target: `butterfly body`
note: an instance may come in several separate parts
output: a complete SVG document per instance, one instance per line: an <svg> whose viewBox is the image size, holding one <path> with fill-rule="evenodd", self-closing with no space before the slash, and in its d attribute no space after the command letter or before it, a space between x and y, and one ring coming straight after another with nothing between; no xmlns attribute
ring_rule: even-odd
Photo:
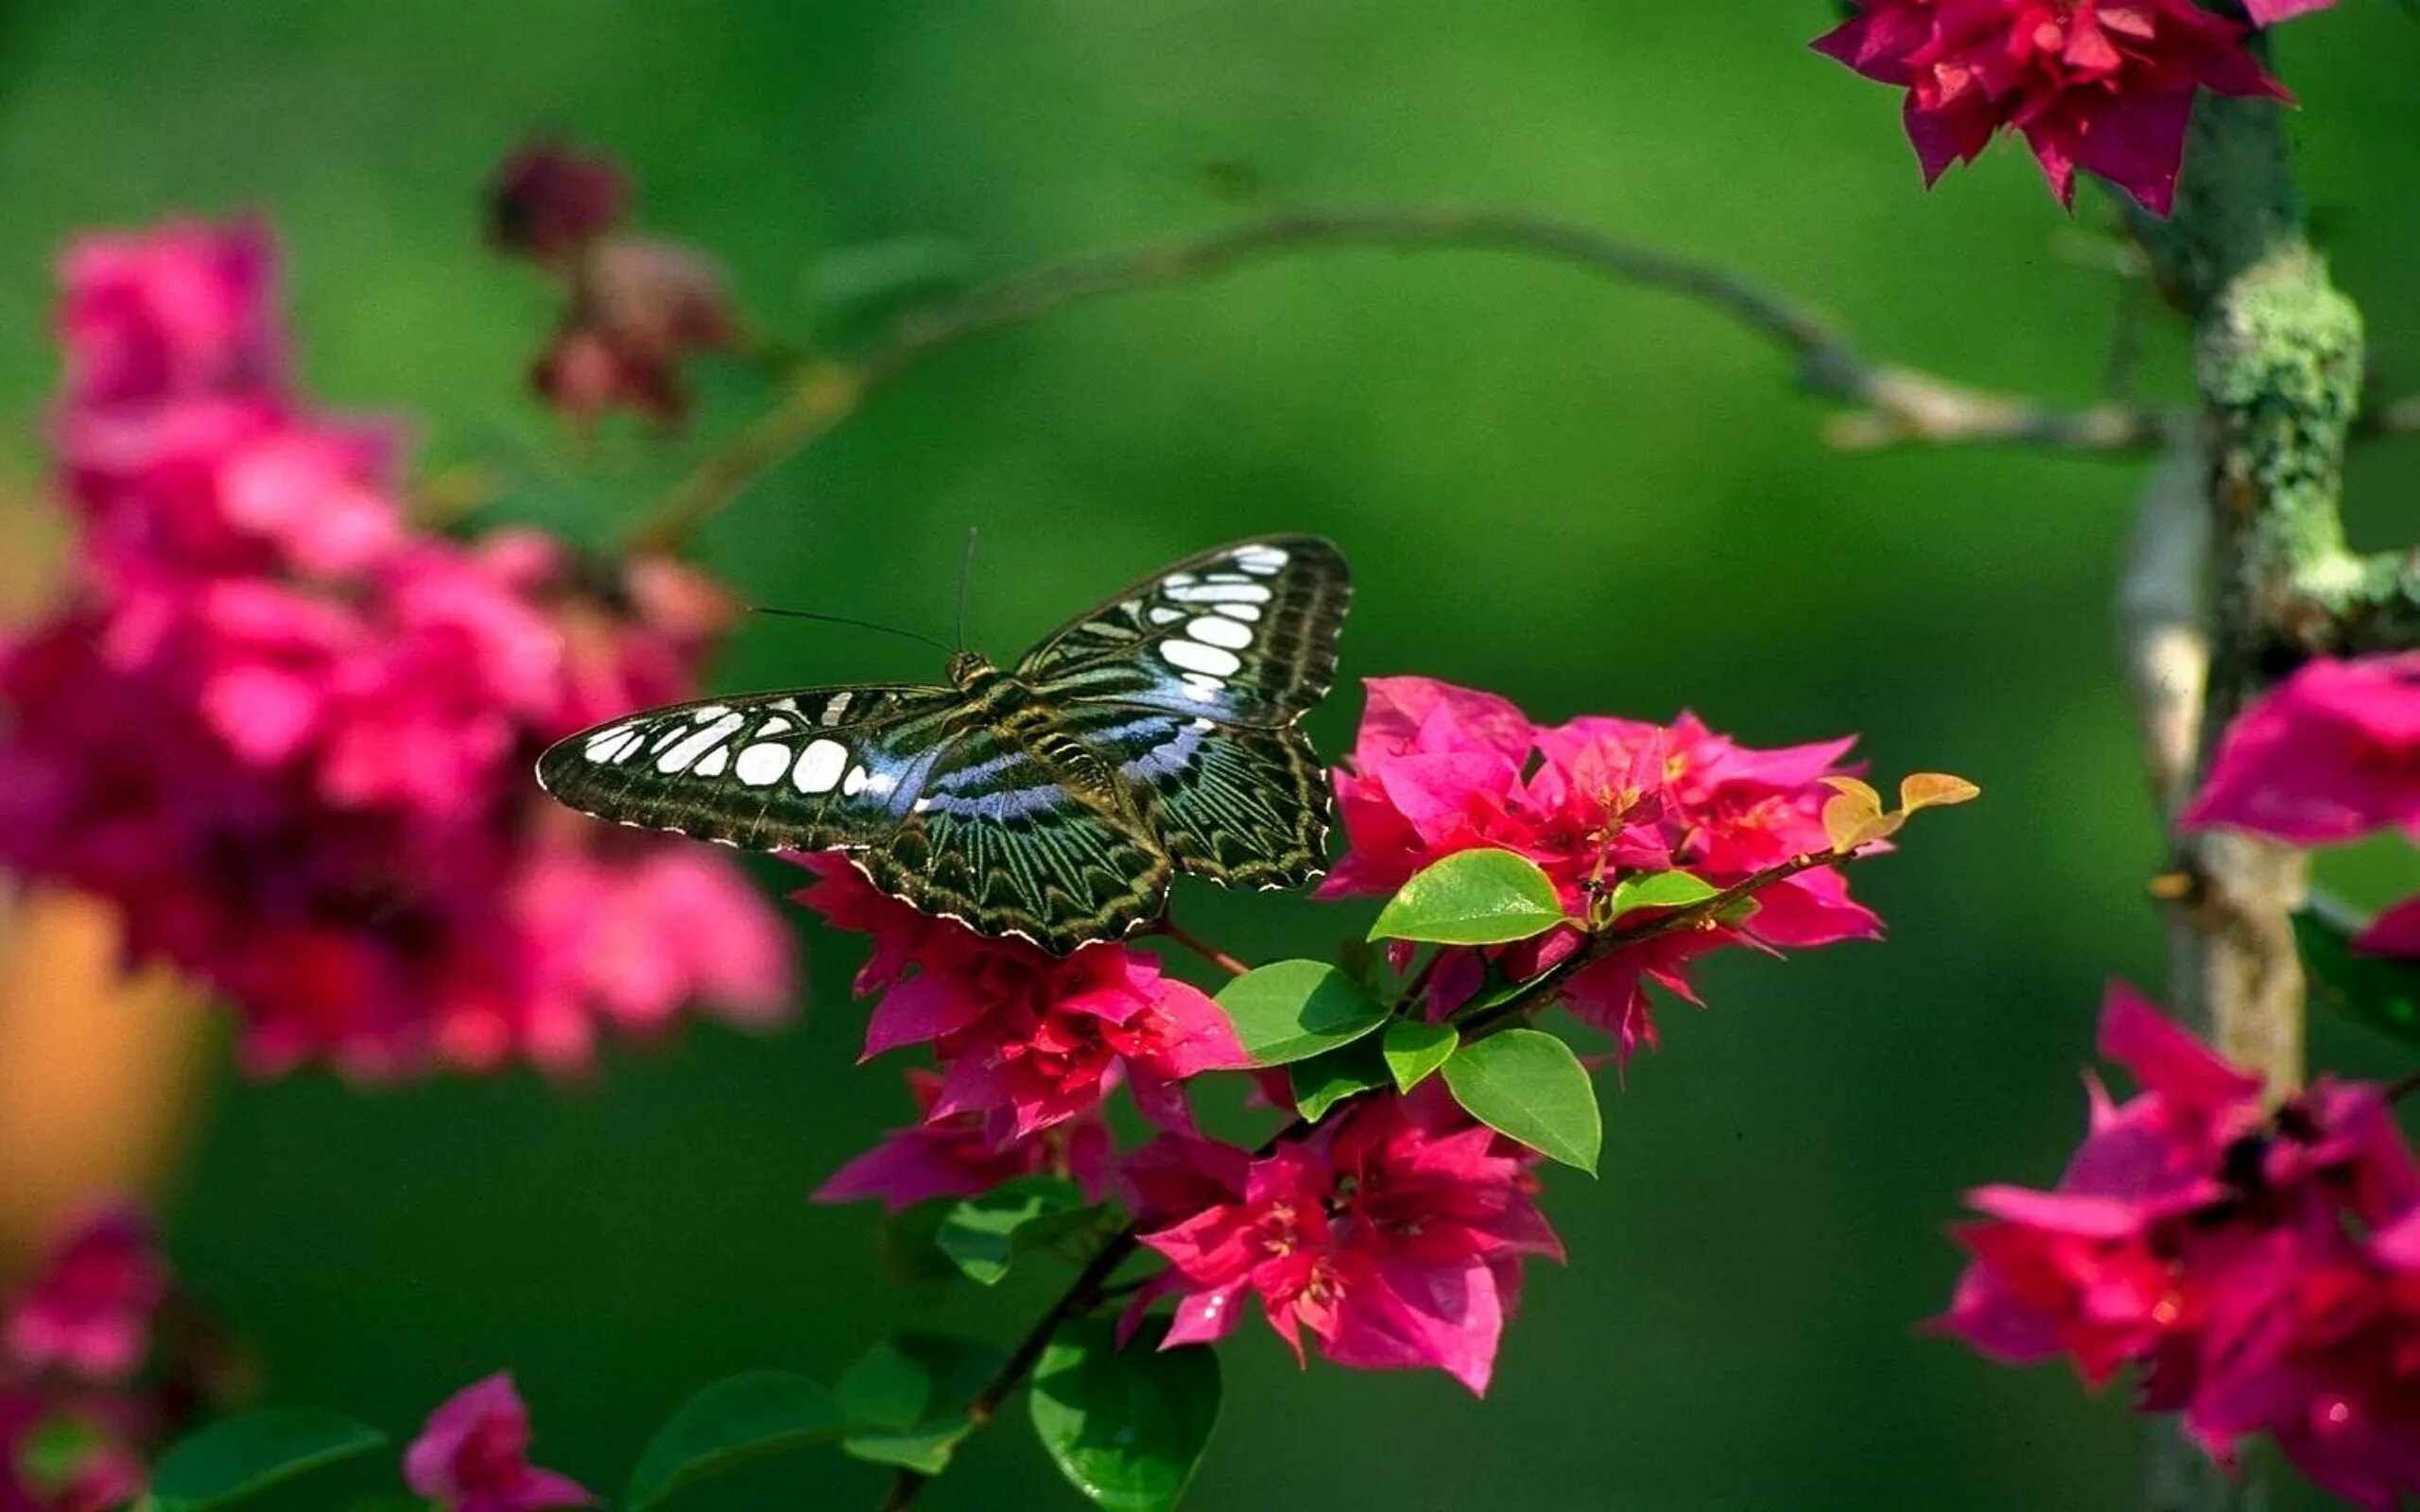
<svg viewBox="0 0 2420 1512"><path fill-rule="evenodd" d="M881 888L926 911L1064 953L1089 940L1116 937L1157 915L1175 870L1261 888L1301 885L1322 872L1329 805L1323 776L1296 722L1327 690L1350 586L1340 554L1320 538L1288 535L1236 544L1186 558L1067 624L1006 670L972 651L952 656L945 686L856 685L697 701L608 723L557 744L539 762L540 782L563 802L596 816L755 850L842 850Z"/></svg>

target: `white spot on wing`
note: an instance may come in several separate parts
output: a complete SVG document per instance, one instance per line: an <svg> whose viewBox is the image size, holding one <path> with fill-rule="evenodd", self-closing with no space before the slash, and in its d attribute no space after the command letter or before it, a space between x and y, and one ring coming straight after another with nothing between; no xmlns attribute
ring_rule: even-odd
<svg viewBox="0 0 2420 1512"><path fill-rule="evenodd" d="M786 732L793 727L793 721L779 715L768 716L759 727L757 732L759 738Z"/></svg>
<svg viewBox="0 0 2420 1512"><path fill-rule="evenodd" d="M818 794L829 792L838 782L849 760L848 748L836 740L818 739L809 744L800 757L792 773L792 782L802 793Z"/></svg>
<svg viewBox="0 0 2420 1512"><path fill-rule="evenodd" d="M693 722L701 724L719 719L731 712L729 706L717 704L708 704L697 708L690 713Z"/></svg>
<svg viewBox="0 0 2420 1512"><path fill-rule="evenodd" d="M854 695L849 691L841 691L833 696L821 714L821 723L827 728L840 723Z"/></svg>
<svg viewBox="0 0 2420 1512"><path fill-rule="evenodd" d="M637 730L625 725L602 730L590 737L584 747L585 757L592 763L611 764L619 762L641 743L641 735Z"/></svg>
<svg viewBox="0 0 2420 1512"><path fill-rule="evenodd" d="M1246 603L1221 603L1213 606L1214 612L1246 624L1257 623L1261 617L1261 610L1256 605Z"/></svg>
<svg viewBox="0 0 2420 1512"><path fill-rule="evenodd" d="M1166 596L1178 602L1192 604L1215 604L1227 603L1264 604L1271 597L1270 590L1263 583L1239 581L1233 583L1208 583L1168 590Z"/></svg>
<svg viewBox="0 0 2420 1512"><path fill-rule="evenodd" d="M1170 640L1161 644L1158 649L1161 657L1178 668L1221 678L1234 675L1241 669L1242 662L1230 651L1187 640Z"/></svg>
<svg viewBox="0 0 2420 1512"><path fill-rule="evenodd" d="M1172 624L1184 618L1185 614L1184 610L1162 605L1150 608L1149 614L1150 621L1156 625L1166 625Z"/></svg>
<svg viewBox="0 0 2420 1512"><path fill-rule="evenodd" d="M844 796L854 798L863 791L867 784L869 774L864 765L854 765L849 770L841 787Z"/></svg>
<svg viewBox="0 0 2420 1512"><path fill-rule="evenodd" d="M1225 683L1220 679L1197 673L1185 673L1183 678L1187 692L1197 697L1206 700L1214 700L1225 691Z"/></svg>
<svg viewBox="0 0 2420 1512"><path fill-rule="evenodd" d="M712 723L689 733L665 750L656 763L658 771L667 775L683 771L735 732L744 722L742 715L726 713Z"/></svg>
<svg viewBox="0 0 2420 1512"><path fill-rule="evenodd" d="M1244 626L1232 620L1210 615L1192 619L1185 627L1186 634L1195 641L1211 646L1238 651L1250 645L1253 633Z"/></svg>
<svg viewBox="0 0 2420 1512"><path fill-rule="evenodd" d="M768 786L779 782L790 766L792 753L788 747L777 743L762 743L749 746L741 751L736 761L735 775L742 783L751 786Z"/></svg>
<svg viewBox="0 0 2420 1512"><path fill-rule="evenodd" d="M713 750L692 769L691 775L700 778L719 778L728 767L731 760L729 746L721 746Z"/></svg>

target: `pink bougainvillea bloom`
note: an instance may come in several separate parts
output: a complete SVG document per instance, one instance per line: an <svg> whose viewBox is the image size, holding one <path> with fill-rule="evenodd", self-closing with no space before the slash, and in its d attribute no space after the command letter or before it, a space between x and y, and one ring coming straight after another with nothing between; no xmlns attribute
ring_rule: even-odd
<svg viewBox="0 0 2420 1512"><path fill-rule="evenodd" d="M75 243L61 266L63 296L58 323L68 352L64 395L71 408L132 406L266 391L282 384L285 345L274 316L278 266L273 242L264 228L247 221L220 227L174 221L146 234L92 236Z"/></svg>
<svg viewBox="0 0 2420 1512"><path fill-rule="evenodd" d="M942 1077L927 1070L908 1071L908 1085L925 1119L917 1125L891 1131L880 1144L848 1161L813 1194L812 1201L831 1203L878 1198L893 1213L929 1198L977 1196L1010 1179L1039 1173L1074 1178L1096 1201L1105 1193L1112 1149L1109 1130L1096 1114L1082 1115L1041 1132L996 1146L986 1130L984 1114L970 1111L933 1117L931 1111L942 1094Z"/></svg>
<svg viewBox="0 0 2420 1512"><path fill-rule="evenodd" d="M1364 720L1349 762L1334 777L1348 850L1321 889L1323 896L1391 893L1423 868L1461 850L1488 846L1519 852L1547 872L1575 920L1583 920L1623 878L1682 868L1720 887L1827 844L1820 816L1849 740L1763 751L1741 746L1685 713L1670 726L1592 716L1541 729L1503 698L1420 678L1371 679ZM1878 934L1876 916L1850 899L1842 877L1818 868L1768 887L1744 923L1668 935L1596 960L1565 985L1565 1000L1583 1018L1614 1034L1623 1057L1655 1039L1644 986L1651 981L1691 999L1685 970L1693 958L1728 944L1772 949L1817 945ZM1505 972L1526 978L1558 963L1584 944L1578 925L1494 954ZM1447 1011L1480 982L1477 953L1448 953L1431 977L1433 1009Z"/></svg>
<svg viewBox="0 0 2420 1512"><path fill-rule="evenodd" d="M2196 91L2285 99L2285 92L2245 46L2245 28L2187 0L1856 0L1858 12L1813 45L1871 79L1906 90L1905 122L1929 185L1953 163L1973 161L2002 128L2022 133L2060 202L2071 205L2076 170L2096 172L2162 217L2170 210Z"/></svg>
<svg viewBox="0 0 2420 1512"><path fill-rule="evenodd" d="M2420 837L2420 652L2350 660L2319 659L2307 663L2237 716L2225 733L2210 772L2181 820L2187 828L2226 827L2251 831L2301 847L2338 843L2392 826Z"/></svg>
<svg viewBox="0 0 2420 1512"><path fill-rule="evenodd" d="M669 425L684 419L691 400L683 366L695 353L736 349L741 339L740 325L717 266L704 255L684 247L618 236L597 241L580 259L576 268L572 306L552 345L532 369L531 384L541 396L573 421L583 422L611 409L625 408Z"/></svg>
<svg viewBox="0 0 2420 1512"><path fill-rule="evenodd" d="M114 1382L129 1376L144 1362L155 1313L168 1293L169 1277L148 1220L130 1209L112 1207L95 1212L65 1233L6 1314L5 1358L26 1371L56 1371L95 1382Z"/></svg>
<svg viewBox="0 0 2420 1512"><path fill-rule="evenodd" d="M2245 9L2256 26L2269 26L2304 15L2332 8L2337 0L2245 0Z"/></svg>
<svg viewBox="0 0 2420 1512"><path fill-rule="evenodd" d="M2355 939L2355 949L2366 954L2409 958L2420 958L2420 896L2413 896L2384 910Z"/></svg>
<svg viewBox="0 0 2420 1512"><path fill-rule="evenodd" d="M466 1388L439 1407L405 1454L405 1474L411 1491L438 1503L446 1512L541 1512L596 1504L596 1498L567 1477L528 1465L529 1418L509 1373L500 1373Z"/></svg>
<svg viewBox="0 0 2420 1512"><path fill-rule="evenodd" d="M546 743L616 713L687 696L728 619L728 600L691 571L657 558L592 564L534 532L510 531L473 544L414 531L401 507L396 427L315 413L285 385L266 232L177 227L84 245L68 258L68 387L55 426L62 489L79 525L62 602L0 646L0 856L18 870L101 895L119 909L132 953L175 963L245 1015L244 1059L264 1072L323 1058L358 1076L395 1076L441 1064L479 1071L522 1058L566 1071L585 1063L601 1029L651 1035L691 1005L752 1024L778 1011L791 980L787 933L729 857L576 820L538 792L528 768Z"/></svg>
<svg viewBox="0 0 2420 1512"><path fill-rule="evenodd" d="M1305 1142L1286 1144L1260 1160L1200 1140L1169 1135L1129 1160L1125 1172L1150 1246L1169 1260L1169 1268L1139 1293L1129 1321L1161 1297L1177 1299L1165 1347L1214 1341L1235 1328L1245 1297L1254 1297L1273 1329L1302 1357L1305 1332L1323 1357L1354 1368L1439 1368L1479 1395L1487 1389L1504 1324L1517 1305L1524 1257L1561 1256L1560 1244L1535 1206L1530 1157L1472 1122L1441 1094L1427 1089L1408 1098L1391 1095L1356 1106Z"/></svg>
<svg viewBox="0 0 2420 1512"><path fill-rule="evenodd" d="M67 1400L32 1389L0 1383L0 1512L120 1512L142 1494L147 1479L142 1461L109 1401ZM64 1436L86 1447L71 1466L44 1467L42 1446Z"/></svg>
<svg viewBox="0 0 2420 1512"><path fill-rule="evenodd" d="M961 924L925 916L878 892L843 855L825 853L800 858L821 879L796 896L836 926L871 934L874 957L856 979L860 993L883 992L868 1024L866 1057L907 1045L931 1043L945 1078L929 1118L981 1113L995 1143L1022 1139L1094 1109L1122 1081L1148 1117L1167 1127L1190 1123L1180 1083L1205 1071L1240 1069L1249 1064L1227 1019L1204 992L1164 973L1155 956L1113 941L1087 945L1062 958L1020 940L984 936Z"/></svg>
<svg viewBox="0 0 2420 1512"><path fill-rule="evenodd" d="M2122 988L2104 1009L2100 1048L2143 1083L2141 1094L2117 1105L2094 1083L2090 1132L2053 1193L1988 1186L1970 1198L1986 1219L1953 1230L1972 1258L1940 1328L1996 1359L2024 1363L2065 1355L2095 1385L2132 1366L2142 1371L2145 1407L2180 1413L2189 1434L2217 1458L2231 1461L2243 1435L2267 1432L2314 1480L2360 1505L2394 1512L2398 1496L2420 1493L2420 1170L2378 1088L2325 1081L2267 1112L2258 1080L2228 1065Z"/></svg>
<svg viewBox="0 0 2420 1512"><path fill-rule="evenodd" d="M619 222L627 207L629 186L612 161L543 139L525 143L498 170L489 191L490 239L497 248L547 264L564 263Z"/></svg>

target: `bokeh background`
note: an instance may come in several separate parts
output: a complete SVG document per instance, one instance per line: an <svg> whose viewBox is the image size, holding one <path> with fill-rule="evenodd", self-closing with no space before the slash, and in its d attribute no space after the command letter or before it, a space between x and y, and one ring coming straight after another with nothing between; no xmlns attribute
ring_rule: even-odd
<svg viewBox="0 0 2420 1512"><path fill-rule="evenodd" d="M1857 875L1893 937L1786 961L1725 956L1610 1099L1604 1178L1548 1177L1570 1267L1537 1267L1488 1400L1442 1379L1301 1371L1261 1331L1229 1348L1227 1413L1193 1506L2117 1509L2133 1504L2132 1419L2054 1369L2013 1373L1919 1332L1958 1266L1939 1228L1978 1180L2048 1181L2081 1126L2092 1017L2104 978L2158 979L2159 934L2143 885L2162 858L2112 657L2108 605L2140 467L2005 452L1833 454L1777 355L1703 309L1502 255L1318 251L1055 318L948 352L724 514L703 551L750 598L945 630L962 531L982 526L976 640L1003 652L1129 577L1197 545L1282 526L1334 535L1358 577L1348 672L1419 672L1503 691L1539 715L1701 713L1760 744L1858 730L1883 774L1937 766L1979 779L1989 796ZM285 237L306 380L332 403L407 418L427 474L483 460L510 481L490 510L601 540L639 512L696 448L621 430L577 450L520 387L554 317L549 288L479 247L475 190L522 133L542 127L618 155L638 180L644 225L714 251L761 331L846 337L885 268L979 274L1231 220L1262 204L1480 201L1530 208L1721 260L1841 314L1875 351L1980 383L2083 401L2100 390L2128 287L2112 270L2100 203L2063 217L2013 149L1922 196L1891 96L1804 49L1829 14L1816 0L1720 4L1028 0L832 7L777 3L8 0L0 17L0 551L39 560L50 260L77 232L186 212L264 214ZM251 1086L214 1049L205 1110L164 1196L174 1260L258 1345L277 1400L327 1402L404 1433L454 1386L510 1364L537 1409L542 1460L611 1488L672 1404L722 1372L777 1363L828 1375L912 1310L877 1269L870 1210L810 1208L804 1193L908 1108L893 1071L856 1069L855 939L809 937L814 994L801 1024L769 1039L700 1028L562 1087L527 1075L361 1092L319 1074ZM2420 23L2389 0L2354 0L2280 38L2307 182L2386 372L2420 383ZM929 675L929 652L841 629L758 620L735 641L718 686ZM929 1493L936 1509L1075 1505L1013 1416ZM1193 890L1180 903L1200 928L1251 954L1323 949L1365 914ZM885 1472L829 1454L771 1462L684 1506L871 1506ZM2420 440L2360 455L2355 528L2371 544L2416 534ZM1047 1277L954 1302L939 1323L1004 1339L1040 1305ZM762 378L729 363L708 370L697 438L724 435L770 399ZM2391 1046L2323 1021L2314 1058L2352 1074L2396 1070ZM2157 317L2141 330L2140 386L2178 393L2182 338ZM2394 850L2336 867L2339 884L2373 901L2418 870ZM1358 711L1349 684L1313 726L1334 750ZM330 1505L335 1478L285 1504Z"/></svg>

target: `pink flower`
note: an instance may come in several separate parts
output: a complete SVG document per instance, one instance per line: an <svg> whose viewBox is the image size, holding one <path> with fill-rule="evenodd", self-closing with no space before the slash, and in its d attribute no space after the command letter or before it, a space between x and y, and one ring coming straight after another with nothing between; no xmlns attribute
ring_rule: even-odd
<svg viewBox="0 0 2420 1512"><path fill-rule="evenodd" d="M2187 828L2226 827L2246 830L2303 847L2332 844L2392 826L2420 837L2420 652L2346 661L2321 659L2307 663L2237 716L2226 732L2206 780L2180 821Z"/></svg>
<svg viewBox="0 0 2420 1512"><path fill-rule="evenodd" d="M2337 0L2246 0L2245 8L2255 25L2264 27L2273 26L2293 18L2332 8Z"/></svg>
<svg viewBox="0 0 2420 1512"><path fill-rule="evenodd" d="M2066 1355L2090 1384L2139 1366L2147 1409L2180 1412L2191 1435L2224 1461L2244 1435L2266 1431L2317 1482L2362 1505L2392 1512L2399 1495L2420 1492L2420 1169L2377 1088L2323 1082L2272 1112L2263 1109L2258 1080L2228 1065L2122 988L2103 1010L2102 1052L2133 1072L2145 1091L2119 1106L2093 1084L2091 1129L2053 1193L1987 1186L1970 1197L1986 1220L1954 1230L1972 1259L1940 1328L1997 1360L2027 1362Z"/></svg>
<svg viewBox="0 0 2420 1512"><path fill-rule="evenodd" d="M405 1454L406 1483L416 1495L435 1501L446 1512L540 1512L596 1504L596 1499L578 1484L558 1473L530 1467L527 1458L530 1437L528 1418L509 1373L499 1373L464 1389L438 1408Z"/></svg>
<svg viewBox="0 0 2420 1512"><path fill-rule="evenodd" d="M1129 1321L1160 1297L1178 1299L1164 1348L1216 1340L1233 1330L1248 1295L1300 1359L1305 1331L1324 1358L1359 1369L1438 1367L1483 1396L1506 1321L1517 1305L1524 1255L1562 1256L1559 1243L1535 1206L1530 1161L1440 1096L1427 1092L1362 1103L1309 1137L1259 1159L1198 1140L1170 1135L1129 1160L1127 1174L1148 1245L1169 1260L1169 1269L1139 1293Z"/></svg>
<svg viewBox="0 0 2420 1512"><path fill-rule="evenodd" d="M838 927L860 930L874 936L874 957L856 981L860 993L884 990L868 1024L865 1057L910 1044L932 1043L946 1078L927 1118L983 1113L994 1143L1020 1140L1092 1110L1123 1081L1147 1115L1165 1126L1186 1126L1190 1120L1179 1083L1208 1070L1241 1069L1249 1063L1225 1017L1201 990L1165 974L1154 955L1115 943L1090 944L1062 958L1019 940L986 937L954 921L932 919L879 893L842 855L826 853L800 858L821 880L796 895Z"/></svg>
<svg viewBox="0 0 2420 1512"><path fill-rule="evenodd" d="M100 1383L124 1380L141 1365L147 1351L154 1314L166 1296L170 1280L148 1221L130 1209L113 1207L95 1211L68 1232L6 1314L6 1357L26 1371L55 1370Z"/></svg>
<svg viewBox="0 0 2420 1512"><path fill-rule="evenodd" d="M1867 77L1906 91L1905 123L1929 186L1954 162L1973 161L2002 128L2024 135L2056 198L2070 205L2077 168L2101 175L2157 216L2169 213L2196 90L2239 96L2288 97L2244 44L2244 28L2187 0L1856 0L1859 12L1813 45ZM2280 15L2298 4L2284 0Z"/></svg>
<svg viewBox="0 0 2420 1512"><path fill-rule="evenodd" d="M544 799L527 773L547 742L614 713L687 696L728 618L728 602L693 572L655 558L594 565L533 532L506 532L472 546L413 531L399 502L394 428L313 415L283 387L265 233L179 229L95 245L71 257L70 389L57 426L64 489L79 523L69 592L48 616L0 645L0 857L18 869L102 895L120 909L133 953L177 964L245 1015L244 1058L265 1072L324 1058L359 1076L395 1076L441 1064L483 1071L520 1058L564 1070L584 1065L601 1029L653 1036L691 1004L754 1024L778 1012L792 976L786 930L729 858L577 820ZM126 351L182 354L136 363Z"/></svg>
<svg viewBox="0 0 2420 1512"><path fill-rule="evenodd" d="M972 1197L1017 1177L1045 1173L1072 1177L1097 1201L1105 1193L1111 1149L1109 1129L1096 1115L1085 1115L996 1147L985 1130L986 1117L975 1111L931 1116L942 1091L942 1078L932 1071L908 1071L908 1085L925 1119L914 1125L891 1131L880 1144L847 1162L813 1194L812 1201L829 1203L878 1198L892 1213L934 1197Z"/></svg>
<svg viewBox="0 0 2420 1512"><path fill-rule="evenodd" d="M284 343L273 313L278 271L274 244L265 229L249 221L220 228L179 221L141 235L88 237L77 243L63 262L60 329L68 350L65 393L71 408L137 405L275 390L283 383Z"/></svg>
<svg viewBox="0 0 2420 1512"><path fill-rule="evenodd" d="M1487 846L1519 852L1547 872L1574 919L1584 919L1624 877L1681 868L1719 887L1827 844L1821 820L1825 777L1841 773L1847 740L1766 751L1742 747L1685 712L1671 726L1589 716L1555 728L1535 727L1507 700L1420 678L1371 679L1363 724L1348 765L1334 776L1349 850L1322 888L1322 896L1391 893L1423 868L1460 850ZM1644 986L1651 981L1689 998L1686 964L1709 950L1738 943L1769 949L1824 944L1878 934L1876 917L1852 900L1838 873L1815 869L1767 888L1744 924L1671 934L1611 954L1576 974L1564 990L1573 1011L1615 1034L1622 1056L1655 1039ZM1585 943L1577 926L1495 954L1507 972L1527 978L1566 958ZM1447 1011L1479 983L1478 955L1449 952L1433 975L1432 1010Z"/></svg>
<svg viewBox="0 0 2420 1512"><path fill-rule="evenodd" d="M144 1466L111 1404L56 1399L37 1391L0 1383L0 1512L118 1512L141 1495L147 1481ZM87 1446L72 1466L55 1469L41 1464L40 1446L67 1435Z"/></svg>

